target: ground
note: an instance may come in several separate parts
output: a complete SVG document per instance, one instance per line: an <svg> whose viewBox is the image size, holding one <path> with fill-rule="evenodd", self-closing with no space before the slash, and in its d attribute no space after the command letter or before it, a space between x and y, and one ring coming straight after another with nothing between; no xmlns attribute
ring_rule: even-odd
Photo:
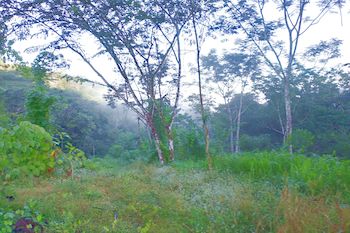
<svg viewBox="0 0 350 233"><path fill-rule="evenodd" d="M267 180L255 180L243 175L239 175L223 171L206 171L205 166L205 161L175 163L168 166L159 166L155 164L134 163L126 166L122 166L112 159L98 159L93 161L88 161L75 177L56 176L40 178L29 178L3 183L0 205L8 209L19 209L28 204L39 213L47 232L153 232L159 233L166 232L272 232L347 232L350 220L350 209L345 207L334 198L326 198L321 195L305 195L285 184L278 185ZM14 200L6 199L4 193L14 195Z"/></svg>

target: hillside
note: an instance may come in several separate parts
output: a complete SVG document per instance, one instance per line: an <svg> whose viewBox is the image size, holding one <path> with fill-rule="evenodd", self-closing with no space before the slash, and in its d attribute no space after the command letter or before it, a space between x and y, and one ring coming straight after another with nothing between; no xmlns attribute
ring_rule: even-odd
<svg viewBox="0 0 350 233"><path fill-rule="evenodd" d="M92 156L103 156L108 153L109 148L119 139L116 138L125 132L137 132L136 120L128 110L121 106L117 106L114 110L102 103L93 101L84 97L84 92L89 92L91 96L91 90L84 88L84 86L77 88L75 83L65 83L65 86L58 88L49 88L49 95L55 98L55 103L51 110L52 114L51 119L52 123L59 131L67 133L71 138L74 145L84 150L87 155ZM0 97L4 105L7 112L14 120L25 115L25 102L27 93L32 89L33 85L31 80L23 78L18 72L12 71L0 71Z"/></svg>

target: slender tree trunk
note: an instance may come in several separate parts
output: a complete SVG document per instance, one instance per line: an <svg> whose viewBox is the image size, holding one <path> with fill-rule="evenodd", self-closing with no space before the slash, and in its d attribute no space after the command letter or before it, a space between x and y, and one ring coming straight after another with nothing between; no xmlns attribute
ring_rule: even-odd
<svg viewBox="0 0 350 233"><path fill-rule="evenodd" d="M209 130L206 122L203 123L205 134L205 151L208 163L208 169L211 170L212 170L213 165L212 164L212 160L209 149Z"/></svg>
<svg viewBox="0 0 350 233"><path fill-rule="evenodd" d="M174 161L175 157L174 148L174 140L172 132L172 127L171 125L167 127L167 135L168 141L169 157L170 161Z"/></svg>
<svg viewBox="0 0 350 233"><path fill-rule="evenodd" d="M233 114L231 110L229 111L230 127L230 150L233 155L235 151L234 136L233 121L233 117L232 113Z"/></svg>
<svg viewBox="0 0 350 233"><path fill-rule="evenodd" d="M207 159L208 165L208 169L212 171L212 160L209 149L209 130L207 124L207 118L205 114L204 106L203 102L202 87L201 73L200 66L200 52L199 39L197 31L196 24L194 16L193 17L193 26L195 35L196 49L197 54L196 59L197 65L198 85L199 90L200 106L202 120L205 137L205 151Z"/></svg>
<svg viewBox="0 0 350 233"><path fill-rule="evenodd" d="M288 72L287 75L284 80L284 98L285 102L286 120L285 136L284 140L287 141L287 138L291 136L292 132L292 115L291 104L290 89L289 82L290 72ZM291 143L289 146L289 152L292 153L293 153L293 148Z"/></svg>
<svg viewBox="0 0 350 233"><path fill-rule="evenodd" d="M174 141L172 136L168 139L169 151L169 157L170 161L174 161L175 157L174 148Z"/></svg>
<svg viewBox="0 0 350 233"><path fill-rule="evenodd" d="M223 95L224 97L224 103L227 107L227 110L229 119L229 123L230 127L229 126L230 140L230 151L233 155L234 153L234 131L233 124L234 122L232 108L230 107L230 103L227 101L226 100L225 95Z"/></svg>
<svg viewBox="0 0 350 233"><path fill-rule="evenodd" d="M153 135L154 139L157 152L159 160L159 161L163 166L164 162L164 158L163 153L161 149L161 142L157 132L155 131Z"/></svg>
<svg viewBox="0 0 350 233"><path fill-rule="evenodd" d="M241 116L243 104L243 86L240 94L240 99L238 112L237 117L237 123L236 138L235 149L235 153L239 153L240 151L240 143L239 145L240 137L240 130Z"/></svg>
<svg viewBox="0 0 350 233"><path fill-rule="evenodd" d="M281 129L281 131L283 138L283 144L285 144L286 143L285 130L284 124L282 119L280 109L278 103L277 104L277 112L280 125Z"/></svg>
<svg viewBox="0 0 350 233"><path fill-rule="evenodd" d="M148 121L147 121L149 128L150 126L152 136L154 140L155 145L158 156L159 161L163 166L164 162L164 157L163 153L161 149L161 141L159 137L158 133L155 126L153 122L153 118L152 116L148 116Z"/></svg>

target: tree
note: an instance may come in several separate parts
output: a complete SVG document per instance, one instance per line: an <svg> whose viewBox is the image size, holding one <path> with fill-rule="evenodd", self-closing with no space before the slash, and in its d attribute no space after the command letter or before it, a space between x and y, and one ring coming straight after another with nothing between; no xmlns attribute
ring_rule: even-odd
<svg viewBox="0 0 350 233"><path fill-rule="evenodd" d="M292 90L295 94L294 103L295 128L306 130L314 135L316 143L305 152L329 153L327 154L336 153L340 156L344 156L348 154L349 148L347 141L349 140L350 134L348 123L350 119L349 116L349 92L345 90L339 81L339 74L332 69L328 70L321 68L307 68L302 65L297 63L295 69L295 78L292 84Z"/></svg>
<svg viewBox="0 0 350 233"><path fill-rule="evenodd" d="M302 36L305 33L313 26L319 22L323 17L327 13L335 6L342 7L344 1L333 0L321 1L315 5L306 0L294 1L285 0L274 2L260 0L255 2L243 0L236 1L226 0L225 4L227 12L234 21L234 26L238 24L241 30L246 36L246 42L254 46L262 57L267 65L273 70L276 75L282 79L285 113L286 119L284 133L284 139L292 134L292 108L290 88L290 83L293 78L293 66L297 57L297 53ZM281 13L281 17L270 20L266 17L268 10L273 10L277 13ZM312 17L307 9L317 7L319 11L317 15ZM284 31L288 38L282 41L281 35ZM292 144L289 149L292 153Z"/></svg>
<svg viewBox="0 0 350 233"><path fill-rule="evenodd" d="M160 162L164 164L164 157L161 149L159 136L153 121L155 111L162 112L156 102L163 101L165 95L171 102L171 116L169 120L162 119L169 137L169 147L171 160L174 156L173 140L171 136L171 128L178 109L182 73L181 48L180 35L185 25L191 18L191 13L188 9L186 1L176 0L170 2L165 0L149 1L79 1L75 0L63 1L52 0L48 1L32 0L20 1L14 0L0 2L0 10L9 27L13 28L21 40L32 34L45 36L49 39L55 38L42 49L54 51L69 49L79 56L92 70L100 79L103 85L107 87L109 91L107 98L110 104L119 99L135 112L138 116L150 129L152 133ZM104 67L97 67L94 62L94 57L107 56L112 62L116 71L116 77L112 80L103 73ZM93 56L89 56L80 40L81 35L87 35L95 40L97 49ZM175 62L176 68L170 65ZM34 24L37 31L33 32Z"/></svg>
<svg viewBox="0 0 350 233"><path fill-rule="evenodd" d="M243 98L245 90L250 81L260 74L259 65L259 60L255 56L242 53L225 53L220 59L213 50L208 56L203 58L204 67L208 69L212 69L214 73L212 79L217 84L219 91L223 98L224 102L228 109L230 132L230 137L231 153L239 153L240 149L239 144L240 138L241 118L244 111L243 106ZM232 102L235 96L234 93L237 86L240 90L238 107L235 116L232 107L229 103ZM234 131L233 124L236 124L236 134L234 137Z"/></svg>
<svg viewBox="0 0 350 233"><path fill-rule="evenodd" d="M192 22L194 37L195 48L196 54L196 69L198 80L199 101L200 105L200 111L203 129L204 133L205 147L205 151L208 163L208 169L211 170L213 165L212 164L212 159L210 153L209 143L210 143L209 135L208 120L208 116L205 111L204 105L203 94L202 76L201 69L201 63L200 59L202 42L204 42L204 37L206 32L200 33L198 29L198 25L202 22L208 21L210 14L217 10L213 6L214 1L191 1L190 10L192 13Z"/></svg>

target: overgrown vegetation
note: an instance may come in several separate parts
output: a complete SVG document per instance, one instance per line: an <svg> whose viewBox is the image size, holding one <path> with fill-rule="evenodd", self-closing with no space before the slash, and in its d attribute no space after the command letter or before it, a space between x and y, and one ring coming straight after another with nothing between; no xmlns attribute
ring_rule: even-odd
<svg viewBox="0 0 350 233"><path fill-rule="evenodd" d="M309 41L307 49L303 36L330 14L339 11L343 22L342 12L348 2L336 0L312 1L176 0L76 1L0 0L0 233L51 233L127 232L152 233L192 232L334 233L350 232L350 84L349 62L341 59L341 38ZM67 74L77 58L66 58L74 54L92 71L85 77L73 77ZM28 38L33 46L25 50L37 56L30 62L14 49ZM208 55L204 45L213 38L223 44L211 43ZM197 74L196 82L191 78L190 71ZM199 93L188 93L196 86ZM106 103L101 103L101 89Z"/></svg>
<svg viewBox="0 0 350 233"><path fill-rule="evenodd" d="M300 164L294 169L294 173L301 172L298 176L294 174L284 174L285 182L281 182L278 175L283 174L282 169L274 172L272 168L282 166L288 167L292 163L286 155L271 154L255 154L260 160L251 161L254 154L242 155L236 158L216 157L214 161L215 169L211 172L207 171L205 160L194 162L178 162L171 166L160 167L152 164L136 163L127 166L119 164L117 159L96 159L86 161L83 169L79 169L74 179L58 177L20 180L2 186L0 204L11 213L23 208L26 203L35 203L35 210L41 213L40 217L46 232L198 232L297 232L345 232L350 229L350 209L347 205L348 199L349 177L345 176L339 183L346 183L328 190L312 184L319 184L320 177L330 174L323 170L316 177L311 169L309 173L302 167L307 166L309 160L301 156L295 164ZM318 167L326 162L326 158L315 158L313 162L320 160ZM274 166L268 159L281 157ZM307 180L308 187L302 191L300 184ZM10 201L4 197L4 193L15 198ZM349 166L338 160L339 164L330 166Z"/></svg>
<svg viewBox="0 0 350 233"><path fill-rule="evenodd" d="M54 158L50 156L53 146L51 135L42 128L29 122L23 121L18 125L9 130L5 129L0 131L0 174L4 175L9 179L15 177L31 174L38 176L47 172L48 169L54 167Z"/></svg>
<svg viewBox="0 0 350 233"><path fill-rule="evenodd" d="M70 138L69 140L76 146L81 149L89 156L102 156L106 155L111 146L131 134L134 139L138 137L137 123L128 119L126 110L120 108L113 110L101 104L85 99L80 93L69 90L63 90L45 87L42 83L34 85L32 80L28 78L23 78L18 72L10 71L0 71L0 80L3 91L0 90L1 101L0 103L0 126L4 127L12 122L14 124L18 121L25 119L35 124L43 126L47 130L58 137L58 133L66 133ZM127 124L120 124L121 119L127 121ZM30 71L26 69L26 75L30 77ZM1 125L2 120L8 123ZM142 127L139 133L144 134Z"/></svg>
<svg viewBox="0 0 350 233"><path fill-rule="evenodd" d="M217 155L213 157L214 171L208 172L200 124L188 115L179 115L174 124L173 133L177 160L170 165L160 167L154 164L156 155L154 146L147 137L146 131L139 124L136 131L111 131L108 119L96 114L91 117L86 109L89 104L80 100L76 102L74 94L39 88L34 85L30 95L23 95L21 104L5 98L1 107L0 152L0 179L2 183L0 190L0 212L1 232L10 232L22 223L44 228L46 232L240 232L347 232L350 228L350 188L349 161L340 159L333 155L318 156L311 154L316 138L310 131L297 129L287 141L299 153L289 154L282 146L281 150L218 156L230 149L218 141L228 136L223 129L224 125L216 124L215 120L222 117L220 110L212 116L214 141L212 151ZM265 134L254 136L249 135L252 131L242 123L243 134L239 141L242 151L270 149L272 142L270 135ZM83 146L101 137L101 141L96 144L106 147L97 151L107 151L104 158L96 157L96 152L91 154L95 159L85 159L85 153L72 143ZM166 130L160 134L165 156L168 152ZM47 102L59 96L64 97L59 103ZM24 110L12 111L14 102ZM265 107L248 98L260 110ZM2 94L9 96L12 89L8 87ZM22 80L16 77L16 87L20 88ZM159 116L154 125L163 124Z"/></svg>
<svg viewBox="0 0 350 233"><path fill-rule="evenodd" d="M291 155L283 152L266 152L264 153L252 153L243 155L215 157L215 164L218 170L226 171L235 174L243 174L254 180L265 180L270 182L274 182L279 185L291 186L298 189L302 193L313 195L326 194L327 192L330 196L337 195L348 202L350 201L349 191L350 185L350 176L348 172L350 168L350 160L343 161L331 156L318 156L308 157L298 154Z"/></svg>

